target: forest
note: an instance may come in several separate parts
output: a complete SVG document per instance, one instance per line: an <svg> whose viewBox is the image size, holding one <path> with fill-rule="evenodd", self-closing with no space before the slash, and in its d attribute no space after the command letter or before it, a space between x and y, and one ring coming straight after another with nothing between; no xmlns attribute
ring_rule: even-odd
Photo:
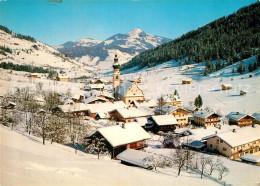
<svg viewBox="0 0 260 186"><path fill-rule="evenodd" d="M140 69L144 67L152 67L170 60L178 61L183 65L189 64L192 62L198 63L207 61L209 62L214 60L225 61L225 64L218 65L214 70L219 70L219 69L255 55L259 56L260 36L260 3L256 3L242 8L235 13L225 17L225 16L210 23L196 30L191 31L172 41L161 45L156 48L148 50L136 56L131 60L121 66L121 70L123 70L138 66Z"/></svg>

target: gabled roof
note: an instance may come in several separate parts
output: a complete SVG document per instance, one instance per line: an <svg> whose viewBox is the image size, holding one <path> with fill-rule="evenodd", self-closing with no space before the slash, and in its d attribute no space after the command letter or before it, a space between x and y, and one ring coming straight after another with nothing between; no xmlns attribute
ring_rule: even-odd
<svg viewBox="0 0 260 186"><path fill-rule="evenodd" d="M260 113L255 113L252 115L256 120L260 121Z"/></svg>
<svg viewBox="0 0 260 186"><path fill-rule="evenodd" d="M176 119L173 115L159 115L155 116L152 116L153 121L158 125L160 126L167 125L177 125L178 123Z"/></svg>
<svg viewBox="0 0 260 186"><path fill-rule="evenodd" d="M84 103L87 104L94 101L98 101L99 100L104 102L108 102L108 100L104 98L100 97L90 97L86 99L85 98Z"/></svg>
<svg viewBox="0 0 260 186"><path fill-rule="evenodd" d="M222 84L222 86L228 87L232 87L232 85L230 84Z"/></svg>
<svg viewBox="0 0 260 186"><path fill-rule="evenodd" d="M98 82L96 81L101 81L103 83L108 83L108 81L104 79L101 78L96 80L95 81L94 83Z"/></svg>
<svg viewBox="0 0 260 186"><path fill-rule="evenodd" d="M68 98L63 101L63 105L72 104L74 104L74 101L69 98Z"/></svg>
<svg viewBox="0 0 260 186"><path fill-rule="evenodd" d="M198 107L192 106L186 106L185 109L189 111L195 111L197 108Z"/></svg>
<svg viewBox="0 0 260 186"><path fill-rule="evenodd" d="M255 125L255 127L249 126L236 129L235 132L231 131L224 132L207 136L203 138L205 140L214 137L218 137L227 143L229 146L234 147L249 143L250 142L260 139L260 127L259 125Z"/></svg>
<svg viewBox="0 0 260 186"><path fill-rule="evenodd" d="M133 83L134 85L134 83L127 81L121 84L117 87L117 93L123 96L125 95L127 91L132 85Z"/></svg>
<svg viewBox="0 0 260 186"><path fill-rule="evenodd" d="M65 113L79 112L86 111L88 110L88 106L86 104L82 103L76 103L72 105L66 104L68 105L58 105L59 108Z"/></svg>
<svg viewBox="0 0 260 186"><path fill-rule="evenodd" d="M150 109L146 107L142 107L134 108L136 107L132 107L128 108L120 108L116 109L119 114L124 118L131 118L142 117L154 115L154 112Z"/></svg>
<svg viewBox="0 0 260 186"><path fill-rule="evenodd" d="M124 129L122 126L118 125L108 127L100 128L98 130L99 133L110 143L112 147L115 147L131 143L148 139L152 138L150 136L142 127L135 123L126 123Z"/></svg>
<svg viewBox="0 0 260 186"><path fill-rule="evenodd" d="M110 116L108 112L98 112L97 114L100 118L101 119L105 119L110 118Z"/></svg>
<svg viewBox="0 0 260 186"><path fill-rule="evenodd" d="M251 154L245 154L239 157L240 159L255 163L259 163L260 161L260 156Z"/></svg>
<svg viewBox="0 0 260 186"><path fill-rule="evenodd" d="M214 114L218 115L219 117L219 115L213 112L209 112L204 110L200 110L202 111L198 111L194 113L194 116L202 118L206 118Z"/></svg>
<svg viewBox="0 0 260 186"><path fill-rule="evenodd" d="M145 165L145 160L150 157L154 155L151 153L146 152L132 149L126 149L126 150L117 155L117 158L121 160L122 161L133 164L134 165L141 167L148 168L148 165Z"/></svg>
<svg viewBox="0 0 260 186"><path fill-rule="evenodd" d="M148 107L156 107L157 105L157 100L147 100L149 101L144 101L139 103L138 101L134 101L132 102L136 105L134 106L141 107L143 106Z"/></svg>
<svg viewBox="0 0 260 186"><path fill-rule="evenodd" d="M162 113L165 114L169 114L178 109L179 109L187 111L184 109L176 106L168 105L170 104L167 104L163 105L161 109L162 109ZM159 112L160 109L158 108L156 108L155 112Z"/></svg>
<svg viewBox="0 0 260 186"><path fill-rule="evenodd" d="M124 102L122 101L116 101L113 103L109 102L97 104L88 104L89 111L92 113L105 112L109 112L114 110L118 108L126 108L126 106Z"/></svg>
<svg viewBox="0 0 260 186"><path fill-rule="evenodd" d="M76 93L72 95L71 99L75 99L79 100L81 95L82 96L84 97L84 94L78 93Z"/></svg>
<svg viewBox="0 0 260 186"><path fill-rule="evenodd" d="M238 121L243 118L247 116L251 117L253 117L246 114L237 112L231 112L227 115L226 116L227 118L232 119L236 121Z"/></svg>

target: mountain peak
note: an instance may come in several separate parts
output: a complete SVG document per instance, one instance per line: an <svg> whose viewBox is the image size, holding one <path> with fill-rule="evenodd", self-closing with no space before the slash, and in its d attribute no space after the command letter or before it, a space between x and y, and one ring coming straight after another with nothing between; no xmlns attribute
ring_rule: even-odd
<svg viewBox="0 0 260 186"><path fill-rule="evenodd" d="M127 33L129 36L134 36L138 35L143 32L140 28L136 28Z"/></svg>

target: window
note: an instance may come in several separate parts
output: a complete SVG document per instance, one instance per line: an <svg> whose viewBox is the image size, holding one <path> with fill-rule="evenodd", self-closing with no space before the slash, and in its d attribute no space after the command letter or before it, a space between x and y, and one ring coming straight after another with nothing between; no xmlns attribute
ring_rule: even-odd
<svg viewBox="0 0 260 186"><path fill-rule="evenodd" d="M223 146L223 151L227 151L228 150L224 147Z"/></svg>
<svg viewBox="0 0 260 186"><path fill-rule="evenodd" d="M116 79L119 79L118 75L117 77L116 75Z"/></svg>
<svg viewBox="0 0 260 186"><path fill-rule="evenodd" d="M220 140L220 143L223 143L223 140Z"/></svg>
<svg viewBox="0 0 260 186"><path fill-rule="evenodd" d="M212 144L210 144L210 148L212 148Z"/></svg>

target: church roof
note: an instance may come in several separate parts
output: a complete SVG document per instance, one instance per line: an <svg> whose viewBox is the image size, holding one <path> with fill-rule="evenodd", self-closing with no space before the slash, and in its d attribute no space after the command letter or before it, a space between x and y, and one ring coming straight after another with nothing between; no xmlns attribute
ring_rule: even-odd
<svg viewBox="0 0 260 186"><path fill-rule="evenodd" d="M134 83L132 83L128 81L125 82L121 84L117 87L117 93L121 95L125 95L127 91L132 85Z"/></svg>

